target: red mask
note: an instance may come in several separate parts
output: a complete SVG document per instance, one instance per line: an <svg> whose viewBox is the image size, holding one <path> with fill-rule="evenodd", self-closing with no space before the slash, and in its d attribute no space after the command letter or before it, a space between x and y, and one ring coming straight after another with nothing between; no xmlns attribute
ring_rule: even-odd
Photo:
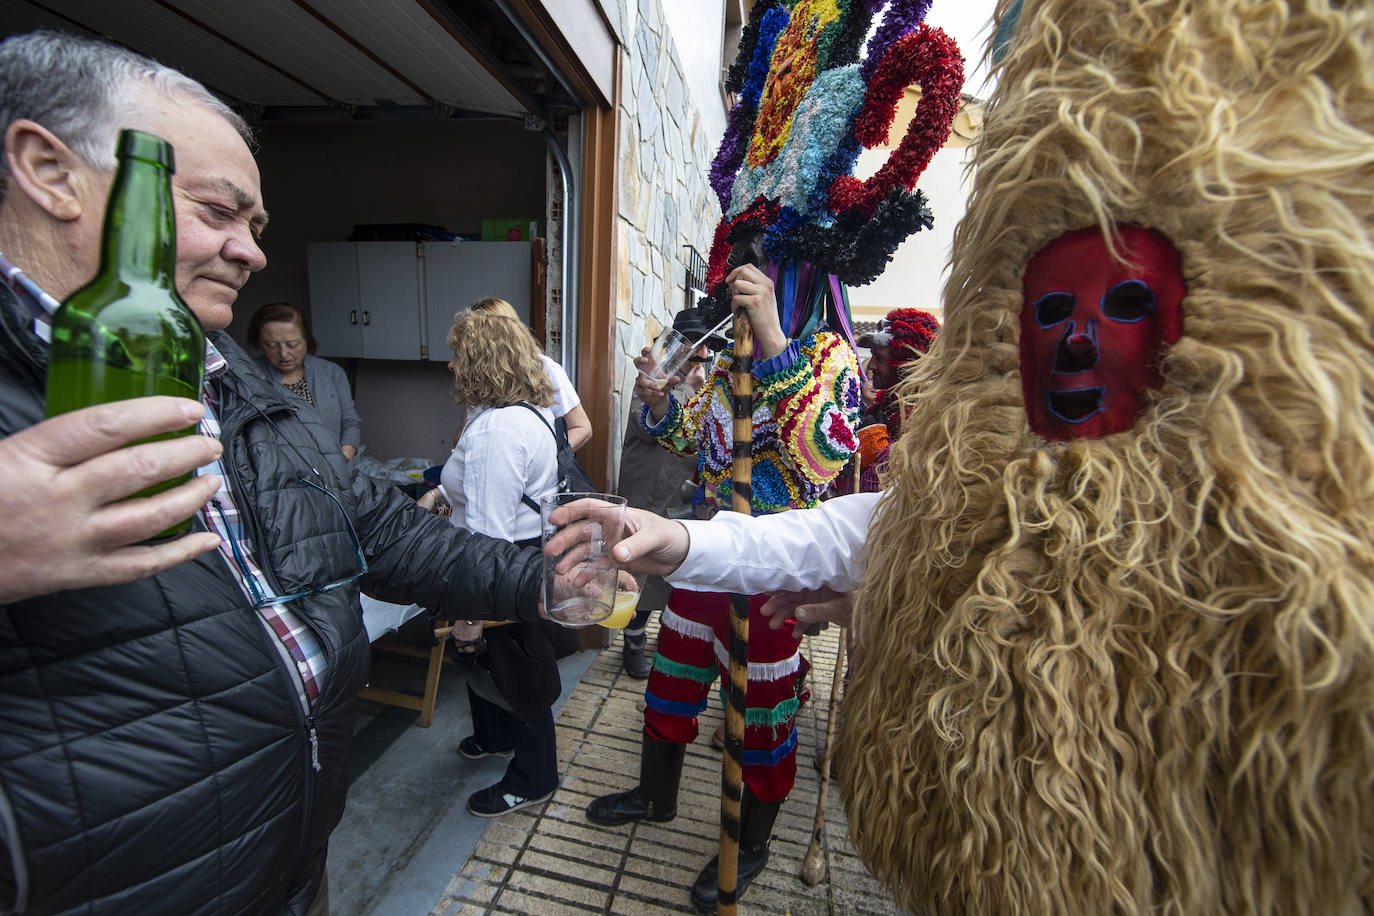
<svg viewBox="0 0 1374 916"><path fill-rule="evenodd" d="M1181 303L1186 291L1177 250L1165 236L1153 230L1127 225L1118 227L1120 260L1113 256L1097 227L1065 233L1031 257L1024 276L1020 347L1023 392L1030 428L1046 439L1096 438L1129 429L1145 403L1145 392L1161 386L1160 357L1181 336Z"/></svg>

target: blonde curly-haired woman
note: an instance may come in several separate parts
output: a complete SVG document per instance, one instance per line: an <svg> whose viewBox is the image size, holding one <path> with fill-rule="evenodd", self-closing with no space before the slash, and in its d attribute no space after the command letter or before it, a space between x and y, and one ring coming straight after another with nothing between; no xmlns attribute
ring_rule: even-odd
<svg viewBox="0 0 1374 916"><path fill-rule="evenodd" d="M467 407L465 426L442 471L438 496L452 507L448 517L454 525L519 544L538 545L540 532L539 498L557 491L557 465L552 411L554 392L531 336L514 326L519 322L499 314L467 310L456 317L447 339L455 355L448 365L453 374L452 400ZM475 732L459 743L459 751L465 758L508 757L512 759L501 781L470 796L467 809L476 816L493 817L538 804L550 798L558 783L554 722L550 708L559 686L554 645L561 629L546 621L495 626L478 622L457 621L452 635L460 652L487 655L480 663L489 669L500 694L476 690L470 677L468 690ZM515 656L521 659L520 677L502 677L501 664L513 665Z"/></svg>

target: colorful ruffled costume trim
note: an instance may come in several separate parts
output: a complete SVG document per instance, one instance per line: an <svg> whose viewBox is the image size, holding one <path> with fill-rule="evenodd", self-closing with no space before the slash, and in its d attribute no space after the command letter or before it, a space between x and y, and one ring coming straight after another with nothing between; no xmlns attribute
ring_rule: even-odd
<svg viewBox="0 0 1374 916"><path fill-rule="evenodd" d="M823 491L844 467L859 446L854 432L860 405L858 369L853 351L834 332L822 330L801 341L790 341L783 353L754 365L756 407L753 424L753 515L816 506ZM732 487L733 397L729 371L734 353L728 348L718 355L706 384L685 406L670 397L668 411L658 424L653 424L645 406L640 416L647 432L668 450L685 457L699 455L698 469L710 507L730 508Z"/></svg>

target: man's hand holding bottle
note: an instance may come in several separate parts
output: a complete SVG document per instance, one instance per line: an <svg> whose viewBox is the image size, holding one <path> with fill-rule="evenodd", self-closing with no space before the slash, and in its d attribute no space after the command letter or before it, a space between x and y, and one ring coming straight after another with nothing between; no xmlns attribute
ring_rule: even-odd
<svg viewBox="0 0 1374 916"><path fill-rule="evenodd" d="M61 590L129 582L168 569L216 547L219 537L203 531L151 544L141 543L191 516L212 497L220 482L217 476L197 477L149 498L126 499L152 485L195 470L217 458L222 448L214 438L194 435L129 445L156 435L182 430L202 419L204 407L192 400L168 397L151 397L114 402L65 413L0 440L0 570L0 604Z"/></svg>

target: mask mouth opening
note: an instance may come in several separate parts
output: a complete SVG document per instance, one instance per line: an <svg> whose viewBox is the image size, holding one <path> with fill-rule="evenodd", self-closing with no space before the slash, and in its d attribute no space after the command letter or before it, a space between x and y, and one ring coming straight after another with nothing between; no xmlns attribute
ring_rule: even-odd
<svg viewBox="0 0 1374 916"><path fill-rule="evenodd" d="M1083 422L1101 411L1104 387L1093 387L1049 392L1047 398L1048 407L1051 413L1063 421L1074 424Z"/></svg>

